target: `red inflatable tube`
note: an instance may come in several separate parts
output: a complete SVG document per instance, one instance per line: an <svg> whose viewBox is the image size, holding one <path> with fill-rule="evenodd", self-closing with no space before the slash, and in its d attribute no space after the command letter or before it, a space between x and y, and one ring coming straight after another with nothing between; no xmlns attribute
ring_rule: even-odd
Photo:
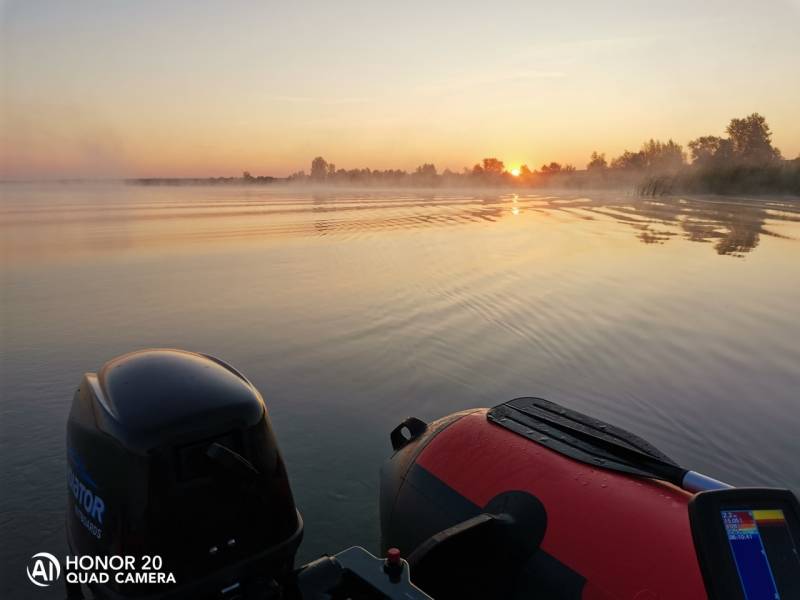
<svg viewBox="0 0 800 600"><path fill-rule="evenodd" d="M581 598L585 600L615 599L626 600L691 600L707 598L693 543L687 508L692 495L670 484L595 468L571 459L488 421L486 408L464 416L438 432L416 457L416 463L458 494L478 506L485 506L492 498L505 491L516 490L527 492L540 500L546 510L547 524L541 549L586 579Z"/></svg>

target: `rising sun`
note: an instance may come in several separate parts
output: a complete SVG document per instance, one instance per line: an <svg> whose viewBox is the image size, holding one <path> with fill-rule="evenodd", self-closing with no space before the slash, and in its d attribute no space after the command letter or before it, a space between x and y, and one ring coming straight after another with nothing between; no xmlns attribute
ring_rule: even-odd
<svg viewBox="0 0 800 600"><path fill-rule="evenodd" d="M512 176L517 177L520 175L520 169L518 168L512 168L510 172Z"/></svg>

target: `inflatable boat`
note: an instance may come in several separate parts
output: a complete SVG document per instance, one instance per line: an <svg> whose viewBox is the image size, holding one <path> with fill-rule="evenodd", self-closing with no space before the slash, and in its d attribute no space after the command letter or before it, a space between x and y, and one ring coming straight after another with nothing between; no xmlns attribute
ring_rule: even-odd
<svg viewBox="0 0 800 600"><path fill-rule="evenodd" d="M392 450L380 473L380 558L357 545L301 566L294 563L304 529L263 398L241 373L214 357L175 350L146 350L113 359L97 373L86 373L74 397L67 427L68 488L67 533L70 554L65 575L68 598L226 599L426 599L723 600L800 599L800 505L792 492L783 489L736 488L684 468L644 440L624 430L540 398L518 398L493 407L463 411L430 423L409 417L389 434ZM103 577L82 566L82 557L118 557L119 568Z"/></svg>

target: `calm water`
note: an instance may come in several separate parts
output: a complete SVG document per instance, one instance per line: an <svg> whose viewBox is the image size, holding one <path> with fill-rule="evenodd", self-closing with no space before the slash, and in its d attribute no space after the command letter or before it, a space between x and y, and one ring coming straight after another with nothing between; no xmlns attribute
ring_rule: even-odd
<svg viewBox="0 0 800 600"><path fill-rule="evenodd" d="M3 186L0 190L0 248L2 252L2 401L0 405L1 597L40 597L25 578L24 565L34 551L63 553L64 429L71 396L84 371L95 371L109 358L136 348L173 346L214 354L240 368L262 391L270 409L307 527L303 559L356 543L376 547L378 468L389 452L388 431L407 415L430 419L467 407L488 406L518 395L541 395L635 431L689 467L735 484L774 484L800 489L800 202L754 199L682 198L648 201L622 195L582 196L392 193L370 194L308 194L247 187Z"/></svg>

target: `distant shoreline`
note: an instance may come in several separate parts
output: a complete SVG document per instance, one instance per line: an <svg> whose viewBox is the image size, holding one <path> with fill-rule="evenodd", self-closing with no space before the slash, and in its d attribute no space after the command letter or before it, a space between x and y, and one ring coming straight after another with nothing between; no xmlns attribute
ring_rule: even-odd
<svg viewBox="0 0 800 600"><path fill-rule="evenodd" d="M433 163L423 163L410 172L403 169L339 168L321 156L313 157L308 174L303 169L285 177L255 175L243 170L241 177L124 177L95 179L91 177L56 178L44 180L0 180L0 183L101 184L119 184L143 186L290 186L298 190L423 190L497 190L512 191L558 189L577 191L596 190L628 191L643 197L658 197L678 194L771 195L780 194L800 196L800 157L788 159L771 143L772 132L764 117L756 112L745 117L731 119L726 131L728 137L705 135L688 142L691 158L682 145L671 139L665 142L651 138L643 142L639 151L627 151L607 161L606 154L593 151L585 169L577 169L573 164L545 163L538 169L531 169L525 164L509 166L496 157L487 157L472 166L455 172L448 168L440 172Z"/></svg>
<svg viewBox="0 0 800 600"><path fill-rule="evenodd" d="M272 189L295 193L383 193L388 194L400 192L415 193L460 193L465 194L488 193L507 194L511 193L532 194L542 193L551 194L597 194L620 193L636 197L663 197L684 195L700 199L704 198L723 197L727 199L746 198L781 199L800 202L800 193L768 190L754 191L733 190L723 193L700 190L666 189L647 190L648 180L615 185L611 184L601 185L556 185L552 182L536 185L391 185L376 183L330 184L292 181L288 178L271 178L267 181L257 181L231 177L201 177L197 178L113 178L95 179L89 178L6 180L0 180L0 185L106 185L146 187L215 187L224 186L248 188Z"/></svg>

